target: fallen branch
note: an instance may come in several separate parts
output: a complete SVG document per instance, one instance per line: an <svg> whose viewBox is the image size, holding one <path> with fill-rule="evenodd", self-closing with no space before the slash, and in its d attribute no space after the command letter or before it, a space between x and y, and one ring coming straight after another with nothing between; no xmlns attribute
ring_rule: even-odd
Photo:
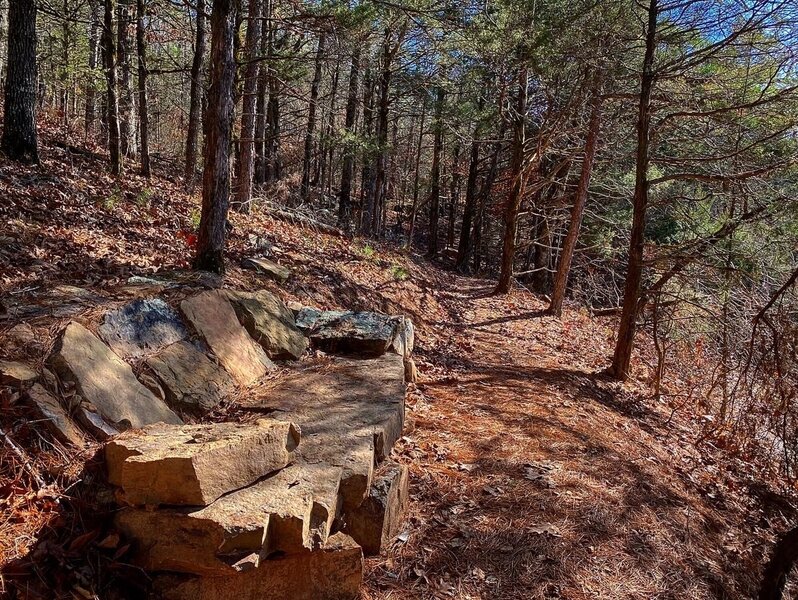
<svg viewBox="0 0 798 600"><path fill-rule="evenodd" d="M311 218L300 214L287 211L271 207L266 207L267 215L275 219L309 228L319 232L340 237L345 237L345 233L340 229L336 227L322 223Z"/></svg>
<svg viewBox="0 0 798 600"><path fill-rule="evenodd" d="M34 479L41 489L47 487L46 483L34 467L31 460L23 449L15 443L11 437L0 427L0 436L2 436L5 442L21 461L24 467Z"/></svg>

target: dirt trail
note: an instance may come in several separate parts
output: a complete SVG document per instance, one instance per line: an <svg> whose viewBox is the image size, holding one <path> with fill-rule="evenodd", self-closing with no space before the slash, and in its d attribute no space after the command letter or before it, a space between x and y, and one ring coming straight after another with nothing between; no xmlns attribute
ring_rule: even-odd
<svg viewBox="0 0 798 600"><path fill-rule="evenodd" d="M437 299L452 317L451 323L425 323L439 334L448 333L448 340L422 358L419 391L410 397L415 428L400 442L400 455L411 463L412 506L407 541L399 540L387 558L369 561L367 598L381 598L747 598L753 594L762 547L752 547L743 499L733 493L734 481L724 481L710 459L699 463L689 428L667 420L671 411L597 375L611 350L612 322L600 323L585 314L569 312L561 321L541 314L544 306L534 295L519 291L506 298L491 297L492 282L446 276L450 283Z"/></svg>

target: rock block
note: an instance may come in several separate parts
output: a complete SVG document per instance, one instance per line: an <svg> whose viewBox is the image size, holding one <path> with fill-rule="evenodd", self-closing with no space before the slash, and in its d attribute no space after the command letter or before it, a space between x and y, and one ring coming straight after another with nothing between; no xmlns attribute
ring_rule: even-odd
<svg viewBox="0 0 798 600"><path fill-rule="evenodd" d="M144 569L159 571L172 571L209 576L220 576L235 573L243 559L254 553L261 558L277 552L294 553L318 547L326 542L338 510L338 486L341 469L320 464L299 463L290 466L243 489L227 494L204 508L149 511L138 509L125 509L116 514L116 526L130 539L135 540L137 551L133 560Z"/></svg>
<svg viewBox="0 0 798 600"><path fill-rule="evenodd" d="M169 346L156 355L147 359L146 363L155 374L164 389L168 404L173 408L197 415L210 411L234 390L234 383L227 371L210 360L207 355L188 342L181 341Z"/></svg>
<svg viewBox="0 0 798 600"><path fill-rule="evenodd" d="M172 575L162 575L155 580L155 592L164 600L353 600L359 597L359 590L363 577L363 555L359 546L349 537L341 533L335 533L320 550L289 555L261 561L253 568L225 577L183 577Z"/></svg>
<svg viewBox="0 0 798 600"><path fill-rule="evenodd" d="M224 367L238 384L245 386L253 384L276 367L264 352L249 336L237 318L235 312L224 291L220 290L208 290L181 302L181 310L197 331L203 338Z"/></svg>
<svg viewBox="0 0 798 600"><path fill-rule="evenodd" d="M111 348L115 353L123 358L141 358L188 337L188 333L177 312L161 299L153 298L149 299L138 299L118 309L108 312L98 330L98 334Z"/></svg>
<svg viewBox="0 0 798 600"><path fill-rule="evenodd" d="M79 323L73 321L68 324L59 338L48 360L53 369L63 381L70 381L74 383L79 394L93 405L111 423L122 429L160 422L176 424L181 422L178 416L136 379L129 365L114 353L93 334Z"/></svg>
<svg viewBox="0 0 798 600"><path fill-rule="evenodd" d="M262 419L253 424L226 423L176 426L160 424L124 433L106 445L105 450L109 482L121 488L125 501L133 505L172 505L203 506L209 504L224 494L250 484L264 475L283 468L289 463L300 440L299 432L292 423Z"/></svg>
<svg viewBox="0 0 798 600"><path fill-rule="evenodd" d="M385 550L391 540L398 532L407 509L409 497L408 472L407 466L391 461L386 461L377 472L368 496L360 506L344 513L342 519L344 523L343 530L361 546L366 555L376 555Z"/></svg>
<svg viewBox="0 0 798 600"><path fill-rule="evenodd" d="M29 389L39 379L39 375L36 370L24 363L15 361L8 361L0 360L0 385L11 386L22 391Z"/></svg>
<svg viewBox="0 0 798 600"><path fill-rule="evenodd" d="M260 257L251 257L242 259L241 265L243 268L253 270L275 281L282 283L288 280L291 274L290 270L268 259Z"/></svg>
<svg viewBox="0 0 798 600"><path fill-rule="evenodd" d="M265 290L253 293L241 292L229 292L229 297L239 318L249 333L263 348L271 359L297 359L304 353L308 345L308 340L296 326L293 314L277 297Z"/></svg>
<svg viewBox="0 0 798 600"><path fill-rule="evenodd" d="M316 347L330 353L357 354L368 356L379 356L391 349L406 358L412 353L414 342L414 328L411 320L403 316L394 316L373 312L333 311L322 311L306 307L297 312L296 321L297 327L310 337L311 343Z"/></svg>
<svg viewBox="0 0 798 600"><path fill-rule="evenodd" d="M77 446L82 446L84 442L83 437L78 429L72 422L57 399L48 392L39 384L34 384L27 393L28 400L38 422L48 430L55 438L64 443L73 444Z"/></svg>
<svg viewBox="0 0 798 600"><path fill-rule="evenodd" d="M75 418L84 430L91 434L94 438L101 441L105 441L111 437L119 434L119 431L107 423L90 403L84 401L79 404L74 413Z"/></svg>
<svg viewBox="0 0 798 600"><path fill-rule="evenodd" d="M401 434L404 420L404 403L405 395L404 366L402 357L395 354L387 354L381 357L364 360L341 358L321 362L308 369L274 381L262 394L249 400L249 404L272 410L271 418L290 420L301 427L306 440L310 442L316 435L330 440L341 439L340 447L364 434L372 437L377 461L383 460Z"/></svg>

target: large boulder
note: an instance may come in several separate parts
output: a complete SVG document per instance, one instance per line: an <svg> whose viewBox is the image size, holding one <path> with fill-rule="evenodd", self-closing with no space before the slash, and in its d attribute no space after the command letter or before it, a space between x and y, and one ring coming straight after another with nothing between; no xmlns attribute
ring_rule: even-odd
<svg viewBox="0 0 798 600"><path fill-rule="evenodd" d="M261 348L249 336L237 318L235 312L224 291L220 290L209 290L184 300L181 304L181 310L196 330L203 338L224 367L239 385L245 386L253 384L276 367Z"/></svg>
<svg viewBox="0 0 798 600"><path fill-rule="evenodd" d="M338 491L341 469L322 464L298 462L247 487L221 497L204 508L149 511L140 509L125 509L117 513L115 523L122 533L136 542L135 563L147 570L171 571L210 576L221 576L235 573L240 560L253 553L264 557L275 552L294 553L320 547L326 542L338 511Z"/></svg>
<svg viewBox="0 0 798 600"><path fill-rule="evenodd" d="M196 415L206 413L214 408L233 391L235 383L226 370L210 360L206 354L187 341L180 341L166 348L156 355L148 358L145 363L155 374L165 392L167 402L172 408Z"/></svg>
<svg viewBox="0 0 798 600"><path fill-rule="evenodd" d="M380 356L391 349L404 356L408 356L412 352L414 336L412 322L404 316L392 316L376 312L332 311L323 311L305 307L298 312L296 318L297 327L308 335L313 346L330 353L356 354L366 356Z"/></svg>
<svg viewBox="0 0 798 600"><path fill-rule="evenodd" d="M117 355L127 359L138 359L188 337L188 333L177 312L161 299L152 297L151 299L138 299L118 309L108 312L98 330L99 335Z"/></svg>
<svg viewBox="0 0 798 600"><path fill-rule="evenodd" d="M296 326L293 313L274 295L265 290L252 293L244 292L229 292L228 294L238 316L252 338L258 342L272 359L297 359L306 351L308 344L308 340Z"/></svg>
<svg viewBox="0 0 798 600"><path fill-rule="evenodd" d="M126 503L134 505L176 505L203 506L209 504L224 494L248 485L265 475L283 468L289 463L300 440L300 434L292 423L262 419L253 424L225 423L177 426L160 424L124 433L106 445L105 452L109 482L120 487Z"/></svg>
<svg viewBox="0 0 798 600"><path fill-rule="evenodd" d="M160 422L176 424L181 423L180 418L136 379L129 365L113 352L92 333L77 322L72 321L66 327L58 339L48 361L62 381L72 382L81 396L87 400L111 423L119 428L142 427L149 424Z"/></svg>
<svg viewBox="0 0 798 600"><path fill-rule="evenodd" d="M34 384L27 393L27 400L37 422L47 430L54 437L63 443L75 445L81 447L84 443L83 437L61 406L60 402L39 384Z"/></svg>
<svg viewBox="0 0 798 600"><path fill-rule="evenodd" d="M407 466L391 461L385 461L375 476L368 497L357 507L345 512L342 518L345 532L351 536L362 548L366 555L377 555L386 549L392 538L397 535L407 508L409 499L408 474Z"/></svg>
<svg viewBox="0 0 798 600"><path fill-rule="evenodd" d="M221 577L183 577L171 575L160 576L155 582L156 593L164 600L348 600L358 598L363 576L363 557L361 549L351 538L341 533L332 535L321 550L300 553L258 561L255 567L232 575Z"/></svg>

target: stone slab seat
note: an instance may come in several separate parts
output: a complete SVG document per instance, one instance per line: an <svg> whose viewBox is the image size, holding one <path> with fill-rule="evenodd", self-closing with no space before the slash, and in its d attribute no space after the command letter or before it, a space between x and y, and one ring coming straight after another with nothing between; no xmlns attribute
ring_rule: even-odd
<svg viewBox="0 0 798 600"><path fill-rule="evenodd" d="M248 406L271 410L269 417L295 422L309 441L315 436L328 441L319 444L319 448L328 448L332 445L339 446L341 452L362 436L372 436L377 463L387 456L397 439L401 436L404 419L405 382L403 357L395 354L387 354L380 357L363 360L338 357L318 363L307 369L269 383L258 395L242 403L244 407Z"/></svg>
<svg viewBox="0 0 798 600"><path fill-rule="evenodd" d="M209 504L224 494L248 485L267 474L283 468L291 461L295 450L300 441L300 434L293 423L282 421L261 419L253 424L223 423L183 426L160 424L152 425L140 430L127 431L104 446L109 482L120 487L125 502L132 505L174 505L203 506Z"/></svg>
<svg viewBox="0 0 798 600"><path fill-rule="evenodd" d="M113 352L95 335L79 323L72 321L65 328L57 340L48 362L63 381L74 383L78 393L95 407L103 417L118 428L125 429L132 427L136 428L159 422L178 424L182 422L178 416L136 379L129 365Z"/></svg>
<svg viewBox="0 0 798 600"><path fill-rule="evenodd" d="M359 589L363 579L363 555L360 547L349 537L341 533L335 533L320 550L278 557L260 562L257 567L228 576L220 577L194 577L163 575L156 578L154 585L156 593L164 600L353 600L359 597Z"/></svg>
<svg viewBox="0 0 798 600"><path fill-rule="evenodd" d="M180 306L182 312L219 360L222 365L239 385L246 386L252 385L276 367L259 345L254 342L240 323L224 290L208 290L184 300Z"/></svg>
<svg viewBox="0 0 798 600"><path fill-rule="evenodd" d="M134 508L122 509L115 517L116 526L135 546L133 561L149 571L169 571L208 576L221 576L236 573L238 561L251 554L264 558L275 553L295 553L321 547L327 540L334 521L340 511L338 489L342 468L321 464L311 464L300 461L243 489L225 495L203 508L185 509L165 509L150 511Z"/></svg>

